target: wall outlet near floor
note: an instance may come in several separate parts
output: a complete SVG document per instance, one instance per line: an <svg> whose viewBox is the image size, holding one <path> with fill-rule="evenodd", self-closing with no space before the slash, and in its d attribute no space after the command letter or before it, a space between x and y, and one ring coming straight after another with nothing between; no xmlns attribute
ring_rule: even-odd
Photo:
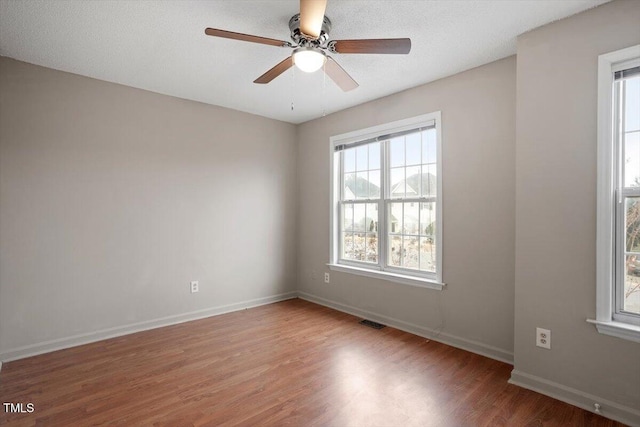
<svg viewBox="0 0 640 427"><path fill-rule="evenodd" d="M327 272L325 272L324 275L324 282L326 283L330 283L330 274Z"/></svg>
<svg viewBox="0 0 640 427"><path fill-rule="evenodd" d="M199 282L197 281L191 281L190 284L190 291L191 293L195 293L199 292Z"/></svg>
<svg viewBox="0 0 640 427"><path fill-rule="evenodd" d="M536 328L536 346L548 349L551 349L551 331L547 329L540 328Z"/></svg>

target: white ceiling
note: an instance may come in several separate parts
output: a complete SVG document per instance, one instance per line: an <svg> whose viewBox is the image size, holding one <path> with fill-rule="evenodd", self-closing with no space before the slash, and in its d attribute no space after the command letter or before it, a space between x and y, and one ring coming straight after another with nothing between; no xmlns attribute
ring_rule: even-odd
<svg viewBox="0 0 640 427"><path fill-rule="evenodd" d="M348 93L341 92L329 78L324 81L322 72L306 74L292 68L267 85L252 84L253 80L290 54L290 49L211 37L204 34L206 26L289 41L288 19L299 10L298 0L225 1L122 1L0 0L0 55L56 69L178 97L226 107L293 123L299 123L431 81L499 59L516 53L516 36L529 30L606 2L602 0L377 1L329 0L326 14L333 22L330 39L385 38L410 37L413 41L410 55L333 55L336 59L361 86Z"/></svg>

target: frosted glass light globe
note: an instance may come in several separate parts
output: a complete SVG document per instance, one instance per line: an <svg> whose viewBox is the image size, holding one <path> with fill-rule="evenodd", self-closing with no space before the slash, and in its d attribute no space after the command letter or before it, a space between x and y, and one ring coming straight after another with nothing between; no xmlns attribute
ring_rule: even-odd
<svg viewBox="0 0 640 427"><path fill-rule="evenodd" d="M314 72L321 68L324 64L326 60L326 56L320 51L312 48L301 48L295 50L293 54L293 61L296 66L301 70L309 73Z"/></svg>

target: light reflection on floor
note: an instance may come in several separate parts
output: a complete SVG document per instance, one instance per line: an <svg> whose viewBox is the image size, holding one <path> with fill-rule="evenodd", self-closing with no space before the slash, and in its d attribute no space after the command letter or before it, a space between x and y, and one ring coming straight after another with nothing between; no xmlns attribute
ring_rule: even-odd
<svg viewBox="0 0 640 427"><path fill-rule="evenodd" d="M340 399L342 409L331 424L349 426L441 426L447 424L438 408L438 403L431 395L429 388L411 376L409 372L398 365L383 371L374 368L381 363L375 360L376 355L357 348L343 349L333 356L331 374L340 377L336 382L340 387L336 394L336 399Z"/></svg>

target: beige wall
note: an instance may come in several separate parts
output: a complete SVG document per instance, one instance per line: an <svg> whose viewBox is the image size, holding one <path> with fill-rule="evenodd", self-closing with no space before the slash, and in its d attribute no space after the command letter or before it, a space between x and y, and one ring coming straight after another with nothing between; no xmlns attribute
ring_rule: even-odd
<svg viewBox="0 0 640 427"><path fill-rule="evenodd" d="M281 294L295 289L296 153L295 126L256 116L183 100L0 58L0 353L51 340ZM188 290L189 280L200 280L200 292L192 296Z"/></svg>
<svg viewBox="0 0 640 427"><path fill-rule="evenodd" d="M515 120L515 56L303 124L298 127L299 223L298 283L300 291L360 310L364 310L422 328L440 331L440 339L505 359L511 359L513 344L514 238ZM443 226L443 278L447 286L442 292L332 271L330 284L324 284L323 277L329 257L329 138L334 135L435 111L442 111L444 221Z"/></svg>
<svg viewBox="0 0 640 427"><path fill-rule="evenodd" d="M577 392L591 394L640 411L640 344L600 334L584 320L595 317L596 198L597 61L598 55L640 43L640 1L616 1L522 35L518 40L516 180L516 236L515 373L533 376L531 383L541 385L540 380L553 382L546 391L562 392L556 385L571 388L569 394ZM552 329L552 351L535 347L535 327Z"/></svg>

